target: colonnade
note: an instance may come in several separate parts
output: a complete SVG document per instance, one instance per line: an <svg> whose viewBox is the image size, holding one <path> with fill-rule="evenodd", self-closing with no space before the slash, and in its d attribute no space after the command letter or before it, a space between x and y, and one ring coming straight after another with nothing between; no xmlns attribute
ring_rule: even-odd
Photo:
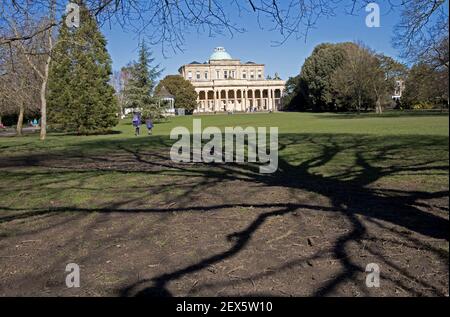
<svg viewBox="0 0 450 317"><path fill-rule="evenodd" d="M232 112L275 111L279 109L283 92L283 88L236 88L232 89L228 88L206 89L197 88L196 90L198 95L197 101L198 105L197 112L234 111Z"/></svg>

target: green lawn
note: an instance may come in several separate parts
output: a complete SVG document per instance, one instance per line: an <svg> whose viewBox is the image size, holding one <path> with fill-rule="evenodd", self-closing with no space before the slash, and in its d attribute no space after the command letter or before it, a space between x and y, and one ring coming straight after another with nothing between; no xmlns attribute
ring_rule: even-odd
<svg viewBox="0 0 450 317"><path fill-rule="evenodd" d="M343 213L336 223L330 223L327 233L342 225L341 218L354 224L361 221L360 216L393 225L416 234L441 240L448 236L449 124L448 114L388 113L382 116L368 115L293 113L274 113L176 117L155 126L153 135L146 136L146 127L142 125L142 135L136 138L129 119L122 121L113 134L93 136L50 134L45 142L41 142L36 134L20 137L0 137L0 237L4 238L4 247L26 235L29 240L43 239L40 235L59 236L62 240L69 239L64 230L53 231L66 222L75 221L81 233L90 219L101 219L103 213L129 212L130 230L139 230L145 223L149 227L162 225L151 213L142 219L134 212L159 212L160 208L173 210L171 221L196 221L186 229L182 223L176 225L177 232L186 233L185 239L190 239L190 230L203 231L195 225L211 221L203 216L184 216L183 211L205 212L217 208L228 208L222 217L242 217L243 222L235 227L244 228L258 215L264 219L266 210L282 204L289 204L285 212L292 212L298 208L311 208L321 211L331 208ZM170 146L173 142L168 136L172 128L180 126L192 127L193 118L202 118L202 127L215 126L222 128L230 126L274 126L279 128L279 169L275 174L261 175L253 164L175 164L168 159ZM103 243L110 243L111 235L118 238L128 236L120 230L122 219L105 221L109 227L96 227L100 235L105 232ZM168 224L151 240L157 250L163 250L167 240L172 242L172 237L163 234L173 226ZM95 239L87 238L84 251L90 254L101 247ZM316 221L322 224L324 216L315 214L301 228L314 228ZM443 252L448 257L448 243L443 243L436 248L439 260ZM328 238L336 243L336 257L343 257L338 246L343 243L342 238ZM231 250L236 252L251 235L246 233ZM376 237L386 232L378 227L371 234ZM148 237L139 236L132 241L147 241ZM218 237L217 233L211 233L211 241ZM360 226L370 228L377 222ZM142 255L137 247L136 260ZM274 232L271 241L279 241ZM191 262L202 256L194 254ZM256 206L247 210L247 203ZM218 257L212 256L210 261L215 262ZM418 254L408 254L414 259ZM347 262L341 264L353 268Z"/></svg>
<svg viewBox="0 0 450 317"><path fill-rule="evenodd" d="M375 155L389 147L389 153L385 153L383 160L379 159L377 163L404 161L425 160L445 162L448 158L449 114L424 115L389 113L381 117L374 115L316 114L306 113L277 113L273 114L250 114L175 117L156 125L152 136L147 136L145 126L141 126L141 136L135 137L133 128L129 120L122 120L114 130L116 133L108 135L80 136L57 134L50 134L45 142L40 141L37 135L21 137L10 137L0 138L0 149L3 157L54 153L58 155L73 153L113 153L121 147L129 147L143 150L156 148L167 149L172 142L167 136L175 126L184 126L192 130L192 119L197 118L202 119L202 127L213 126L221 128L237 126L270 127L279 127L280 144L289 143L280 153L281 157L291 161L300 162L306 158L317 155L324 147L337 146L340 150L327 164L348 165L354 164L356 150L368 156ZM329 168L322 166L318 169L326 172Z"/></svg>
<svg viewBox="0 0 450 317"><path fill-rule="evenodd" d="M279 127L279 134L360 134L380 136L449 136L448 113L440 114L421 114L392 112L381 116L372 114L368 115L324 114L298 113L250 114L189 116L172 118L167 122L156 124L153 135L158 136L167 136L174 127L179 126L192 127L192 118L202 118L202 127L215 126L222 129L229 126L254 126ZM114 129L118 134L92 136L75 136L55 134L50 134L45 142L40 142L36 136L30 136L19 138L0 138L2 153L7 154L14 154L31 151L63 149L67 146L75 146L85 144L88 148L90 142L103 141L124 141L130 138L134 138L134 131L129 120L124 120ZM145 126L141 127L145 135Z"/></svg>
<svg viewBox="0 0 450 317"><path fill-rule="evenodd" d="M381 117L374 115L319 114L303 113L275 113L273 114L252 114L188 116L172 118L168 121L156 125L152 136L147 136L145 126L141 127L141 136L135 138L133 128L128 120L122 120L114 130L119 133L107 135L81 136L50 134L45 142L40 141L37 135L18 137L0 138L0 149L4 161L9 157L25 156L31 159L35 155L44 155L60 157L99 155L116 155L127 149L143 151L155 149L167 155L172 141L168 137L171 129L177 126L192 128L192 119L202 118L202 128L209 126L216 126L222 129L229 126L279 127L280 159L294 165L311 159L331 155L321 164L313 164L309 168L309 172L346 179L358 177L364 168L356 162L361 156L376 168L389 168L394 166L411 167L424 164L428 167L448 165L448 151L449 119L448 114L428 115L401 115L401 113L387 114ZM433 187L445 185L449 173L431 168L426 177L413 173L398 171L377 176L377 181L394 179L400 182L410 182L417 181ZM37 167L22 166L17 170L12 169L0 170L3 190L11 187L20 187L20 181L26 181L31 186L35 180L37 185L42 178L38 176L34 179L32 171ZM108 183L115 184L122 182L120 174L94 172L95 177L90 179L89 186ZM30 198L20 202L31 206L35 203L44 206L47 202L46 196L47 187L40 187L39 191L30 186L40 199ZM68 198L76 201L87 200L92 201L89 192L84 193L80 191L76 195L68 194ZM17 193L11 192L2 194L3 204L10 205L15 199ZM73 182L70 177L66 179L57 173L48 175L60 184ZM148 176L139 174L139 171L133 171L133 178L127 177L124 182L131 182L134 177L137 181ZM98 202L107 197L97 197ZM51 197L52 190L48 187L48 193ZM46 178L46 182L51 183L51 179Z"/></svg>

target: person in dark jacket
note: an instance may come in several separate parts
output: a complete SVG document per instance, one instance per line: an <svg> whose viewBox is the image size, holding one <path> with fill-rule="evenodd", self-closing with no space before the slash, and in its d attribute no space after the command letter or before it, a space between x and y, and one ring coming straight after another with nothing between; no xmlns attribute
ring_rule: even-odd
<svg viewBox="0 0 450 317"><path fill-rule="evenodd" d="M152 133L153 123L151 118L149 116L146 120L146 126L148 130L148 134L151 135Z"/></svg>
<svg viewBox="0 0 450 317"><path fill-rule="evenodd" d="M135 136L138 136L140 133L141 118L140 113L135 113L133 117L132 123L135 128Z"/></svg>

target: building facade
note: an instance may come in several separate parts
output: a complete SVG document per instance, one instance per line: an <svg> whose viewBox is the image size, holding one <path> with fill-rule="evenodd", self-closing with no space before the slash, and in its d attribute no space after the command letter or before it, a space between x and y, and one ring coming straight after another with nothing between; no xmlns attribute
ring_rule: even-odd
<svg viewBox="0 0 450 317"><path fill-rule="evenodd" d="M226 51L223 47L217 47L207 62L203 63L195 62L180 67L179 71L181 75L192 83L197 93L197 100L198 106L195 112L199 113L220 111L235 112L270 111L275 111L279 109L281 105L281 101L285 87L285 82L276 75L274 79L265 77L265 65L252 62L241 63L240 59L233 59Z"/></svg>

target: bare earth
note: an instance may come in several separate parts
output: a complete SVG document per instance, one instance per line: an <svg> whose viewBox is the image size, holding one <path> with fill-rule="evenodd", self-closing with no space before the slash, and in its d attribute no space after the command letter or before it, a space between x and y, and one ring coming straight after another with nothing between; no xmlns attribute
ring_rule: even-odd
<svg viewBox="0 0 450 317"><path fill-rule="evenodd" d="M0 216L0 296L266 296L448 296L448 187L431 193L422 191L419 183L361 183L368 175L348 181L328 178L307 171L318 161L303 163L295 167L280 161L280 173L273 175L261 175L248 166L175 165L158 153L136 153L124 151L114 155L89 157L41 156L0 159L0 167L5 171L32 168L40 172L67 173L79 172L80 179L76 186L83 187L83 173L112 171L125 175L136 170L155 178L153 185L103 184L98 194L108 193L109 200L75 207L62 201L50 202L51 208L4 208ZM65 286L66 263L79 263L81 270L81 288L70 289ZM370 263L377 263L382 271L380 288L367 288L365 266ZM129 191L129 197L119 196L125 191Z"/></svg>

